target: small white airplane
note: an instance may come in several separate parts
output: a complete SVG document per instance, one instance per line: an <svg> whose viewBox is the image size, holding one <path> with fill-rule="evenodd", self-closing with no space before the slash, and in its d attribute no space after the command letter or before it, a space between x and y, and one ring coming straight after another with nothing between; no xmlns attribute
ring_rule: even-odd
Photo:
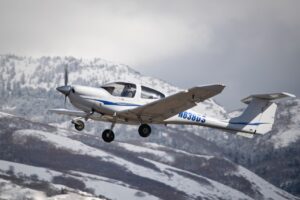
<svg viewBox="0 0 300 200"><path fill-rule="evenodd" d="M251 95L241 101L249 105L240 116L225 120L219 120L197 113L191 109L197 104L222 92L225 86L221 84L199 86L188 89L166 97L164 94L152 88L135 83L123 82L115 82L106 84L98 88L75 85L68 85L68 71L66 66L65 71L65 85L55 88L60 92L65 95L65 104L68 97L72 105L80 110L54 109L48 110L55 113L77 117L71 121L75 125L75 129L79 131L83 130L85 126L84 121L89 119L110 122L112 127L103 131L102 137L105 142L112 142L115 138L113 130L116 123L136 125L140 125L138 130L140 137L148 137L151 132L151 127L147 124L180 124L197 125L221 129L232 132L245 137L251 138L256 134L265 134L271 130L274 122L275 113L277 108L276 103L271 101L286 97L296 97L293 95L285 92L268 94L261 94Z"/></svg>

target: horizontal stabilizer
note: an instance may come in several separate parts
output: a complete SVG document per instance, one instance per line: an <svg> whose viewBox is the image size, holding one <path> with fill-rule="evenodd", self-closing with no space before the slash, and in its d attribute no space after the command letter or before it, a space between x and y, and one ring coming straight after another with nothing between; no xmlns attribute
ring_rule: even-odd
<svg viewBox="0 0 300 200"><path fill-rule="evenodd" d="M290 97L295 97L295 95L289 93L283 92L279 93L263 94L259 94L251 95L241 100L243 103L248 104L254 99L252 98L255 98L263 100L270 101L283 98Z"/></svg>

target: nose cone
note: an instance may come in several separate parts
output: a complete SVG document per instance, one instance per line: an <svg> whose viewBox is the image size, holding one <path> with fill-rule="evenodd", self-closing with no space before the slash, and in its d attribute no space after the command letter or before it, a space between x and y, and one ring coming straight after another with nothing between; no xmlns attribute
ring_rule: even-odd
<svg viewBox="0 0 300 200"><path fill-rule="evenodd" d="M62 86L55 88L60 92L65 95L68 95L71 91L72 87L71 89L71 86Z"/></svg>

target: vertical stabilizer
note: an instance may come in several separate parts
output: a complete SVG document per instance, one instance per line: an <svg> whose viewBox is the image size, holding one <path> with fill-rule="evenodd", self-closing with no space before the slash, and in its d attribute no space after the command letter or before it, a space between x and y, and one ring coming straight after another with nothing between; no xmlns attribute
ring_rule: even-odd
<svg viewBox="0 0 300 200"><path fill-rule="evenodd" d="M239 126L242 131L251 132L259 134L264 134L272 130L273 125L277 108L277 104L271 101L274 100L286 97L295 97L294 95L287 93L274 93L272 94L266 94L252 95L242 100L242 101L248 105L244 112L238 117L230 119L229 123L233 126L237 127Z"/></svg>

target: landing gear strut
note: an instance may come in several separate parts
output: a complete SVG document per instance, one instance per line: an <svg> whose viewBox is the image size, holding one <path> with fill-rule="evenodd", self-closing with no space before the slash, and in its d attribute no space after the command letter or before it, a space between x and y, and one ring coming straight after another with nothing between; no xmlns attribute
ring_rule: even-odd
<svg viewBox="0 0 300 200"><path fill-rule="evenodd" d="M140 136L143 137L148 137L151 133L151 127L147 124L141 124L138 130Z"/></svg>
<svg viewBox="0 0 300 200"><path fill-rule="evenodd" d="M81 120L75 120L77 121L72 121L72 122L74 125L76 130L81 131L83 130L85 126L83 121Z"/></svg>

